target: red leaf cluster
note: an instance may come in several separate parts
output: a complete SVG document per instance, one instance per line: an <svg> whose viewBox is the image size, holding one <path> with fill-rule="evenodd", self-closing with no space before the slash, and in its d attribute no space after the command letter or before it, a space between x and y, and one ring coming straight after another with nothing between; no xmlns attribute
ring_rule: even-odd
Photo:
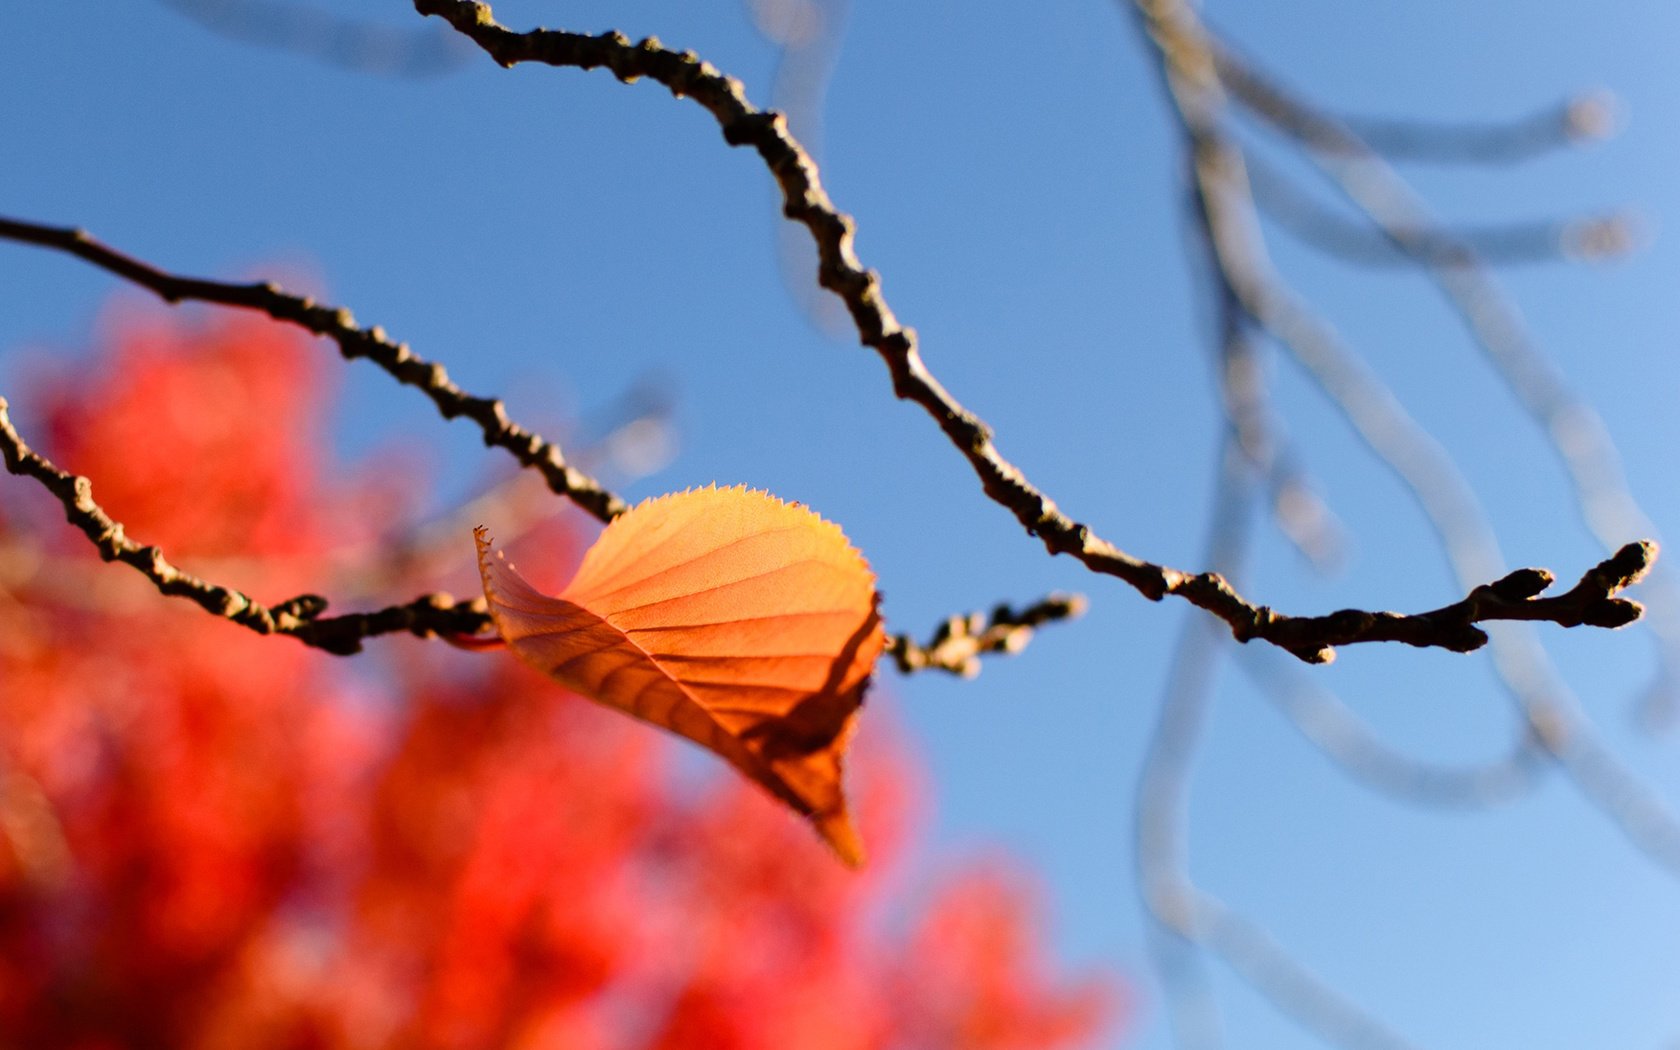
<svg viewBox="0 0 1680 1050"><path fill-rule="evenodd" d="M903 862L916 796L913 763L872 727L858 743L854 784L877 861L864 873L845 872L797 820L749 783L694 768L688 752L620 715L568 696L522 666L404 638L351 662L249 632L157 594L126 569L103 565L28 484L0 476L0 1046L23 1048L719 1048L1041 1048L1086 1045L1112 1037L1118 1002L1112 980L1066 977L1048 955L1022 878L985 865L906 894ZM130 318L120 323L112 351L15 392L46 453L96 481L95 495L144 542L159 542L186 567L268 598L333 585L333 567L375 551L399 512L390 487L329 470L321 440L324 397L318 350L259 322L223 319L192 330ZM561 564L576 547L558 530L544 544Z"/></svg>

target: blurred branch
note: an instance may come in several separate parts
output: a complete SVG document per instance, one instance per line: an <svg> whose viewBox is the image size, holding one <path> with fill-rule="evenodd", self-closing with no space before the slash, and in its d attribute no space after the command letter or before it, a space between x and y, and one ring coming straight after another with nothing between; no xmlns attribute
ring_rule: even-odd
<svg viewBox="0 0 1680 1050"><path fill-rule="evenodd" d="M1225 648L1222 635L1203 617L1188 617L1180 628L1152 731L1146 743L1133 810L1134 861L1141 903L1154 925L1151 953L1178 1046L1192 1050L1216 1050L1223 1042L1217 1001L1213 997L1196 929L1189 921L1185 904L1192 898L1188 870L1189 778ZM1252 502L1249 490L1255 465L1240 449L1240 438L1232 427L1221 444L1216 485L1203 558L1224 572L1237 574L1250 544L1245 518Z"/></svg>
<svg viewBox="0 0 1680 1050"><path fill-rule="evenodd" d="M1391 159L1478 165L1498 165L1524 162L1563 149L1610 137L1619 126L1617 99L1607 91L1591 91L1528 115L1511 120L1453 123L1343 115L1339 120L1374 149Z"/></svg>
<svg viewBox="0 0 1680 1050"><path fill-rule="evenodd" d="M1169 90L1188 137L1193 162L1199 225L1215 261L1215 276L1230 297L1292 353L1375 453L1402 480L1436 532L1462 586L1496 572L1504 561L1479 501L1446 452L1406 411L1328 326L1301 304L1271 270L1258 231L1242 153L1221 128L1224 93L1210 40L1188 6L1177 0L1139 0L1145 28L1157 45ZM1493 665L1522 710L1534 739L1558 761L1581 792L1647 856L1680 874L1680 821L1596 739L1577 702L1552 668L1543 648L1528 633L1502 632L1493 647ZM1587 576L1606 581L1620 571L1612 563L1649 565L1650 541L1624 547ZM1544 585L1545 574L1526 569L1510 573L1494 586L1518 594ZM1551 366L1532 351L1525 360L1537 370ZM1598 586L1582 578L1589 594Z"/></svg>
<svg viewBox="0 0 1680 1050"><path fill-rule="evenodd" d="M187 598L209 612L262 634L286 634L316 648L341 655L356 652L364 638L403 631L422 636L432 633L471 634L489 624L482 601L458 602L443 594L428 594L408 603L371 612L323 618L328 600L310 593L267 607L239 591L213 584L171 564L158 547L142 545L128 537L122 524L112 519L93 498L91 480L64 472L29 447L10 421L6 400L0 397L0 455L11 473L36 479L63 505L69 522L85 534L105 561L120 561L140 571L162 594Z"/></svg>
<svg viewBox="0 0 1680 1050"><path fill-rule="evenodd" d="M1280 664L1263 652L1247 650L1237 662L1298 731L1351 776L1393 796L1422 804L1468 806L1498 804L1531 790L1545 767L1545 754L1531 732L1524 732L1509 756L1483 765L1463 768L1435 766L1406 759L1382 743L1331 692L1309 677ZM1256 321L1237 296L1232 280L1216 277L1221 332L1217 374L1232 438L1261 478L1272 478L1276 471L1272 456L1259 352L1253 333ZM1216 275L1224 274L1219 249L1206 223L1214 212L1201 203L1201 194L1218 188L1197 181L1196 194L1206 261ZM1456 490L1450 478L1413 472L1407 474L1408 483L1439 493ZM1452 545L1463 550L1481 546L1473 539L1459 538ZM1383 423L1384 430L1403 432L1416 424ZM1475 500L1466 489L1448 503ZM1463 520L1448 512L1441 517L1449 524ZM1273 513L1286 529L1290 518Z"/></svg>
<svg viewBox="0 0 1680 1050"><path fill-rule="evenodd" d="M1254 322L1233 300L1229 289L1222 284L1215 288L1219 329L1215 372L1221 408L1233 431L1233 440L1267 484L1273 521L1286 538L1316 567L1326 571L1339 563L1347 542L1338 524L1284 445L1283 427L1270 408L1265 381L1266 369L1254 333ZM1205 238L1197 242L1207 246Z"/></svg>
<svg viewBox="0 0 1680 1050"><path fill-rule="evenodd" d="M1320 572L1327 573L1338 569L1344 561L1349 543L1344 527L1291 457L1279 456L1274 459L1270 473L1269 502L1273 522L1288 541Z"/></svg>
<svg viewBox="0 0 1680 1050"><path fill-rule="evenodd" d="M779 48L770 90L770 107L784 114L791 129L814 160L821 161L823 151L825 99L841 51L850 0L744 0L759 33ZM809 321L826 336L839 337L844 333L846 319L844 307L811 283L808 276L816 258L812 244L793 225L783 223L775 227L779 268L784 286Z"/></svg>
<svg viewBox="0 0 1680 1050"><path fill-rule="evenodd" d="M1261 993L1328 1043L1354 1050L1414 1050L1416 1045L1336 991L1278 943L1266 930L1240 914L1219 898L1193 885L1186 885L1184 895L1174 902L1174 913L1180 915L1191 938L1220 957Z"/></svg>
<svg viewBox="0 0 1680 1050"><path fill-rule="evenodd" d="M904 675L926 670L939 670L965 678L974 678L980 673L982 655L1019 653L1030 643L1035 629L1042 624L1079 617L1086 607L1086 600L1080 595L1050 595L1018 611L1002 603L986 615L978 612L947 618L924 646L906 634L890 636L885 652Z"/></svg>
<svg viewBox="0 0 1680 1050"><path fill-rule="evenodd" d="M1543 619L1567 625L1625 623L1638 616L1638 605L1580 588L1564 599L1507 599L1508 582L1481 587L1459 603L1419 615L1344 610L1325 617L1291 617L1246 601L1215 573L1190 574L1131 556L1066 515L996 449L990 428L948 394L922 362L913 330L900 326L881 294L879 276L861 266L853 249L854 221L837 211L822 187L815 162L788 130L781 114L759 111L746 100L742 86L690 52L673 52L651 37L636 45L617 31L593 37L554 29L517 33L495 22L489 5L466 0L414 0L417 12L443 17L505 67L528 62L583 69L605 68L626 83L645 77L660 83L676 97L690 98L714 115L729 145L754 147L782 188L785 216L808 226L818 246L820 283L845 301L863 344L876 350L887 363L897 395L920 405L968 460L988 496L1006 508L1053 553L1072 555L1092 570L1120 578L1154 601L1173 593L1225 620L1238 640L1264 639L1312 663L1332 660L1335 646L1375 641L1394 641L1466 651L1485 645L1486 637L1473 623L1493 619ZM1655 546L1634 543L1625 548L1619 566L1654 558Z"/></svg>
<svg viewBox="0 0 1680 1050"><path fill-rule="evenodd" d="M236 284L172 275L100 243L83 230L47 226L0 217L0 237L69 253L150 291L172 305L188 300L253 310L333 340L346 360L366 358L403 384L414 387L431 400L445 420L464 415L480 427L486 445L506 449L524 466L539 471L554 492L567 498L605 523L627 510L625 503L588 475L569 464L559 446L509 420L501 400L468 395L451 381L444 366L416 356L406 344L392 342L380 327L360 328L349 310L322 305L309 298L290 295L274 283Z"/></svg>
<svg viewBox="0 0 1680 1050"><path fill-rule="evenodd" d="M1247 651L1239 655L1236 664L1303 736L1353 779L1396 799L1419 805L1460 808L1482 808L1506 803L1530 793L1551 767L1548 754L1526 725L1508 754L1478 765L1446 766L1404 757L1381 741L1335 694L1309 676L1259 651Z"/></svg>
<svg viewBox="0 0 1680 1050"><path fill-rule="evenodd" d="M1247 109L1295 141L1398 250L1418 260L1460 316L1470 334L1542 432L1568 474L1582 518L1599 542L1611 549L1628 535L1655 536L1654 526L1629 489L1618 453L1601 416L1571 391L1560 372L1539 349L1519 313L1468 244L1454 246L1455 264L1441 265L1439 248L1451 238L1410 185L1353 130L1284 89L1278 82L1209 37L1204 44L1208 69ZM1658 640L1661 671L1647 702L1649 716L1673 708L1680 683L1680 583L1664 568L1653 574L1648 586L1655 612L1650 625Z"/></svg>
<svg viewBox="0 0 1680 1050"><path fill-rule="evenodd" d="M1377 1050L1404 1050L1412 1045L1348 1000L1294 958L1264 931L1194 884L1188 864L1189 778L1214 690L1219 664L1228 650L1223 638L1202 618L1187 620L1180 634L1153 733L1147 745L1134 812L1135 855L1142 901L1161 938L1151 951L1165 991L1176 1040L1180 1046L1208 1050L1222 1046L1219 1018L1200 955L1204 951L1216 954L1283 1011L1336 1046ZM1248 519L1252 502L1252 466L1235 448L1234 432L1229 432L1223 446L1205 559L1225 572L1238 574L1249 544Z"/></svg>
<svg viewBox="0 0 1680 1050"><path fill-rule="evenodd" d="M408 29L355 20L307 4L269 0L155 0L213 33L239 42L295 53L351 72L417 78L449 74L463 67L471 54L455 34L430 28Z"/></svg>
<svg viewBox="0 0 1680 1050"><path fill-rule="evenodd" d="M1516 119L1449 123L1417 119L1338 115L1289 96L1248 77L1257 67L1203 26L1214 64L1223 83L1247 106L1290 137L1319 149L1355 157L1376 153L1391 159L1479 165L1500 165L1525 161L1565 148L1611 137L1620 126L1620 106L1614 94L1604 90L1589 91Z"/></svg>
<svg viewBox="0 0 1680 1050"><path fill-rule="evenodd" d="M1636 244L1635 227L1629 216L1614 214L1563 220L1546 220L1441 231L1430 229L1397 231L1411 247L1401 250L1378 227L1339 216L1279 173L1262 164L1250 153L1245 157L1255 198L1262 211L1302 242L1346 262L1373 267L1410 267L1422 262L1442 267L1476 265L1478 260L1490 264L1539 263L1565 259L1598 261L1625 254Z"/></svg>
<svg viewBox="0 0 1680 1050"><path fill-rule="evenodd" d="M1408 415L1389 391L1271 271L1259 228L1244 152L1225 130L1225 85L1216 50L1191 5L1180 0L1133 0L1143 29L1156 48L1163 80L1186 137L1198 231L1205 240L1222 308L1238 317L1225 327L1240 326L1244 315L1265 330L1303 366L1377 456L1399 476L1429 518L1462 586L1497 572L1503 560L1476 497L1441 446ZM1139 796L1139 861L1146 903L1157 920L1189 942L1222 954L1258 990L1310 1028L1347 1046L1399 1046L1400 1039L1359 1013L1299 967L1264 934L1191 885L1183 862L1184 802L1191 753L1212 679L1204 670L1213 642L1177 661ZM1352 772L1412 792L1440 792L1432 800L1468 801L1521 788L1529 746L1542 750L1565 770L1579 791L1649 857L1680 872L1680 821L1598 741L1531 634L1500 631L1493 648L1494 666L1523 711L1527 733L1510 760L1463 776L1414 778L1421 770L1386 751L1347 748L1369 738L1324 739L1322 727L1305 722L1299 702L1289 712L1305 734L1338 747ZM1545 576L1521 569L1493 585L1517 596L1545 583ZM1442 280L1474 268L1441 266L1440 255L1413 243L1413 255ZM1408 230L1438 229L1432 222L1384 223L1372 216L1399 246ZM1630 546L1613 557L1644 561ZM1541 359L1524 363L1551 377ZM1562 397L1560 382L1545 391Z"/></svg>

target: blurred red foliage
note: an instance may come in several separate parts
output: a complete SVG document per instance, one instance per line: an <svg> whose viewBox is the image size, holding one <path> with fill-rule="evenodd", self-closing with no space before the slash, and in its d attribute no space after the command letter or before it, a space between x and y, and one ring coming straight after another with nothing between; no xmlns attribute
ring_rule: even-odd
<svg viewBox="0 0 1680 1050"><path fill-rule="evenodd" d="M483 1048L1029 1048L1091 1045L1112 1039L1121 1001L1111 978L1067 978L1048 955L1025 881L998 864L968 865L930 889L906 893L905 860L917 798L913 762L869 718L852 774L874 859L864 873L846 872L804 826L736 776L698 776L673 742L619 714L562 694L505 655L468 655L406 637L375 642L370 655L347 661L251 633L157 594L128 569L103 565L30 484L0 478L0 968L0 1046L22 1048ZM143 542L157 542L182 565L269 599L333 586L326 567L379 549L382 535L412 507L388 468L358 477L330 468L324 441L324 355L298 336L249 318L219 319L191 329L166 319L126 316L102 356L44 374L17 398L49 456L94 480L96 497ZM572 538L551 524L542 543L558 576L577 554ZM460 536L460 567L471 572L471 538Z"/></svg>

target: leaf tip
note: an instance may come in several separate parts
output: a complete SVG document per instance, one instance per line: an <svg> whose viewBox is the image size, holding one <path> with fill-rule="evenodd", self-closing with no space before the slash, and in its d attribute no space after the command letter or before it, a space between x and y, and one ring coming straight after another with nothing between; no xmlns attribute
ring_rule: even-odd
<svg viewBox="0 0 1680 1050"><path fill-rule="evenodd" d="M812 821L818 833L845 866L853 870L861 869L865 863L866 857L861 838L848 813L842 810L836 813L812 817Z"/></svg>

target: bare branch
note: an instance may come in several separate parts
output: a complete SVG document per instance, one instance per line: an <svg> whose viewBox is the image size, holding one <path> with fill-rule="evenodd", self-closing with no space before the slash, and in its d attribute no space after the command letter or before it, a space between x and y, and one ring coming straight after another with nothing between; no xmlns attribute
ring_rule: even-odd
<svg viewBox="0 0 1680 1050"><path fill-rule="evenodd" d="M537 470L555 493L566 497L605 523L627 510L626 504L592 477L568 463L559 446L509 420L501 400L469 395L453 383L443 365L416 356L406 344L391 341L380 327L360 328L349 310L318 304L312 299L289 294L274 283L237 284L173 275L104 245L81 229L53 227L0 217L0 237L69 253L150 291L172 305L184 301L197 301L253 310L333 340L346 360L366 358L403 384L416 388L431 400L445 419L466 416L480 427L486 446L504 448L526 467Z"/></svg>
<svg viewBox="0 0 1680 1050"><path fill-rule="evenodd" d="M37 480L63 505L68 521L85 534L105 561L120 561L140 571L162 594L187 598L209 612L262 634L286 634L316 648L337 654L358 652L363 638L403 631L423 637L433 633L472 634L489 623L482 600L459 602L444 594L428 594L408 603L371 612L323 618L328 602L319 595L303 594L269 607L238 591L211 583L172 565L158 547L143 545L128 537L123 525L111 518L93 497L91 480L65 472L29 447L10 421L7 401L0 397L0 453L9 472Z"/></svg>
<svg viewBox="0 0 1680 1050"><path fill-rule="evenodd" d="M1515 606L1471 599L1419 616L1349 610L1321 617L1291 617L1248 602L1215 573L1190 574L1132 556L1065 514L996 449L990 428L945 391L921 360L913 330L900 326L883 298L878 275L862 267L853 248L854 221L835 208L822 187L815 162L788 130L781 114L759 111L747 101L742 86L690 52L672 52L651 37L635 45L618 31L594 36L555 30L513 31L495 22L490 6L470 0L414 0L417 12L443 17L505 67L528 62L583 69L606 68L626 84L644 77L658 82L678 98L691 98L715 117L729 145L754 147L782 188L785 216L808 226L819 250L819 282L845 301L863 344L876 350L888 366L897 396L920 405L968 460L988 496L1012 512L1029 534L1039 537L1050 553L1074 556L1092 570L1120 578L1154 601L1172 593L1222 618L1239 640L1259 639L1275 644L1312 663L1331 660L1336 646L1388 640L1467 651L1485 643L1487 637L1459 614L1481 619L1563 617L1576 623L1595 622L1569 603ZM1652 558L1654 545L1633 545Z"/></svg>
<svg viewBox="0 0 1680 1050"><path fill-rule="evenodd" d="M306 593L269 607L238 591L214 584L174 566L157 547L140 545L93 498L91 480L64 472L26 443L10 421L8 402L0 396L0 452L10 473L38 480L64 507L69 522L86 534L105 561L120 561L140 571L162 594L188 598L207 611L260 633L289 635L309 646L344 656L358 652L364 639L394 633L472 638L493 628L482 598L460 601L445 593L426 594L407 603L369 612L324 617L328 599ZM999 604L988 617L976 613L948 618L925 647L903 634L892 638L887 651L903 674L932 668L970 678L978 674L980 655L1017 653L1027 646L1036 627L1082 614L1086 602L1078 595L1051 595L1019 611Z"/></svg>
<svg viewBox="0 0 1680 1050"><path fill-rule="evenodd" d="M1050 595L1018 611L1005 604L996 606L988 616L978 612L948 618L935 631L929 642L921 645L907 634L894 635L889 639L885 652L895 663L900 672L906 675L925 670L939 670L965 678L975 678L981 670L981 655L1018 653L1028 645L1036 628L1046 623L1079 617L1086 607L1086 600L1080 595Z"/></svg>
<svg viewBox="0 0 1680 1050"><path fill-rule="evenodd" d="M1165 75L1191 144L1200 220L1216 261L1216 277L1233 297L1303 365L1375 452L1402 479L1435 530L1462 586L1496 571L1503 559L1480 504L1444 449L1406 413L1385 386L1341 342L1337 334L1297 301L1271 270L1257 232L1242 153L1220 129L1224 95L1211 40L1188 7L1177 0L1139 1L1150 35L1157 43ZM1680 820L1603 745L1532 634L1503 631L1492 648L1494 666L1521 709L1534 739L1560 764L1577 788L1648 857L1680 874ZM1602 430L1581 437L1589 451L1615 472L1596 493L1579 495L1597 532L1615 511L1626 525L1638 509L1620 483L1614 450ZM1598 419L1563 387L1545 360L1527 343L1490 342L1532 371L1511 378L1532 381L1529 394L1544 389L1570 409L1561 420L1578 424ZM1634 551L1629 544L1585 577L1575 592L1591 591L1605 575L1650 559ZM1517 570L1493 585L1517 595L1548 584L1538 570ZM1499 304L1502 338L1521 331L1515 312L1498 299ZM1633 610L1597 605L1599 616L1638 616ZM1432 273L1473 274L1479 271L1433 268ZM1570 464L1585 472L1591 455ZM1581 449L1560 450L1566 456L1581 455ZM1401 182L1394 194L1412 192Z"/></svg>

